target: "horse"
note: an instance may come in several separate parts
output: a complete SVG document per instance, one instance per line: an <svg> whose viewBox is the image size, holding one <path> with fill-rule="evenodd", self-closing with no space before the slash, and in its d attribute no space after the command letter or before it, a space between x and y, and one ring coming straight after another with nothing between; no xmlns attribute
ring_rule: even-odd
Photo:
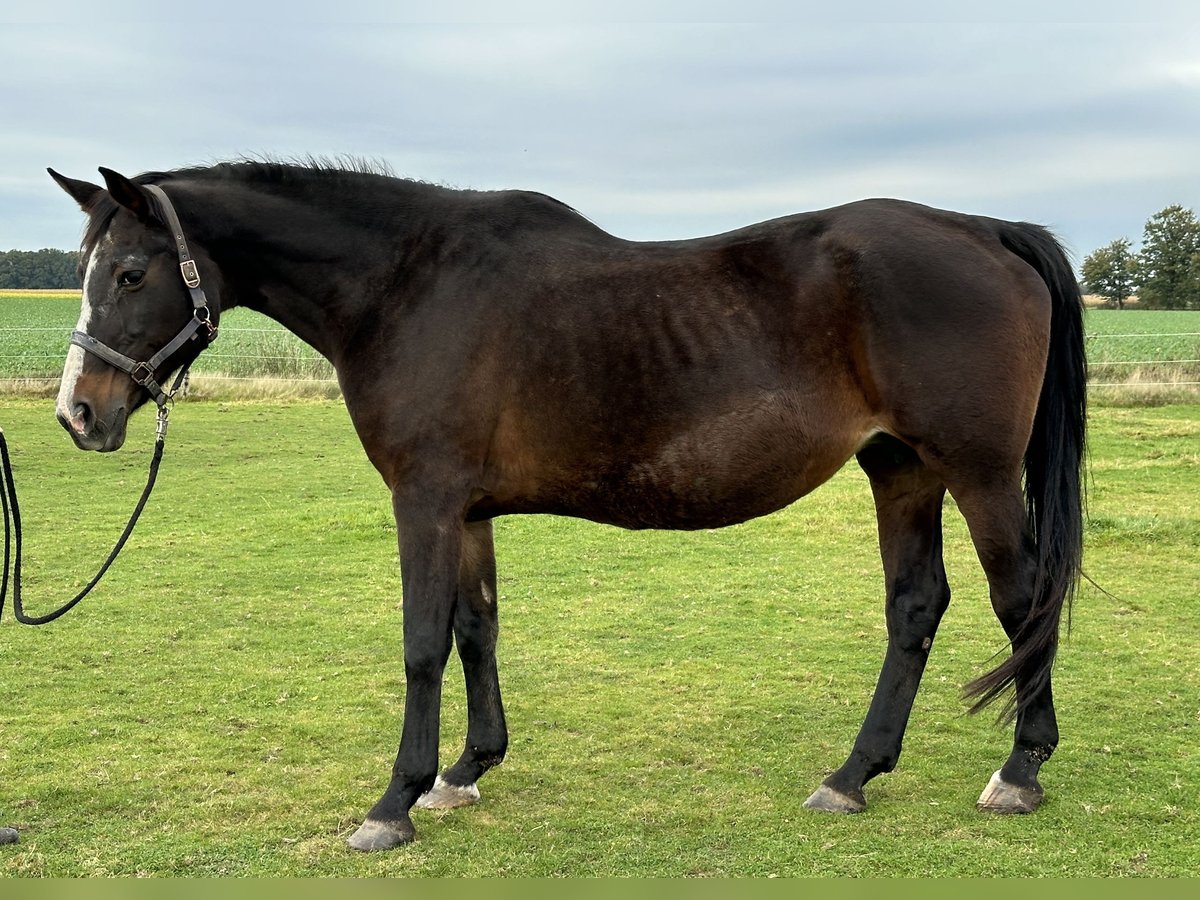
<svg viewBox="0 0 1200 900"><path fill-rule="evenodd" d="M208 345L222 312L242 305L276 320L331 361L360 443L390 492L400 551L405 699L400 742L389 782L347 843L368 852L413 841L412 807L454 808L479 801L478 780L506 756L508 734L497 669L497 578L492 521L513 513L572 516L629 529L710 529L778 511L818 487L854 457L868 477L875 505L884 578L887 646L875 691L851 752L804 802L811 809L846 814L865 810L865 782L895 768L916 692L950 593L943 564L942 512L947 491L963 515L1008 643L1000 663L964 688L975 712L999 700L1000 720L1013 724L1013 750L982 791L977 807L1000 813L1033 813L1045 797L1038 773L1059 742L1051 680L1061 624L1081 574L1087 383L1080 291L1064 249L1046 228L880 198L782 217L711 237L640 243L610 235L567 204L537 192L460 190L403 178L367 164L254 159L128 177L101 167L104 186L49 173L88 215L81 246L82 308L56 402L56 416L81 450L120 449L129 417ZM468 722L462 755L440 774L437 760L443 672L455 645L465 676Z"/></svg>

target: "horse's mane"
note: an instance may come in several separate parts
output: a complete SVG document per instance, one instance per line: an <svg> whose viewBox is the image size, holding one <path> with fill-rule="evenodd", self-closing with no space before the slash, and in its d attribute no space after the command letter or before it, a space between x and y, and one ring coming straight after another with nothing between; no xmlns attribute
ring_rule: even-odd
<svg viewBox="0 0 1200 900"><path fill-rule="evenodd" d="M290 184L312 182L360 181L362 176L370 176L399 179L391 167L385 161L353 156L309 156L288 160L262 155L173 170L169 172L145 173L133 179L136 183L157 183L175 178L183 178L208 181L250 181L272 184Z"/></svg>
<svg viewBox="0 0 1200 900"><path fill-rule="evenodd" d="M306 186L361 188L372 186L380 190L385 182L394 187L402 186L421 192L467 193L468 191L430 182L397 176L384 161L351 156L310 156L296 159L279 159L271 157L250 157L165 171L146 172L132 178L133 183L166 185L175 180L213 184L241 184L303 192ZM80 268L108 228L119 207L107 192L99 193L88 210L90 217L81 243ZM550 202L550 208L568 212L586 221L585 217L572 207L546 195L525 193Z"/></svg>
<svg viewBox="0 0 1200 900"><path fill-rule="evenodd" d="M173 179L216 183L251 183L295 187L301 187L307 183L359 183L365 179L384 178L416 184L425 184L416 180L399 178L386 162L351 156L327 157L312 156L291 160L262 157L250 157L165 171L144 172L130 179L137 184L169 184ZM99 195L88 210L90 218L81 242L80 267L107 230L120 206L105 192Z"/></svg>

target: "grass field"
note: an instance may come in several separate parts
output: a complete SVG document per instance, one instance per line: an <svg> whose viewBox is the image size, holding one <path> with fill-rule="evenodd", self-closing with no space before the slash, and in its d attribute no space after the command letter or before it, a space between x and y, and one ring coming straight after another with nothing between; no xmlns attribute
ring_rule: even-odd
<svg viewBox="0 0 1200 900"><path fill-rule="evenodd" d="M977 814L972 804L1010 746L1011 732L965 714L958 687L985 668L1004 642L960 518L947 510L947 565L955 597L937 640L897 771L868 784L869 811L853 818L806 812L802 800L847 753L865 711L884 648L880 574L868 486L853 466L789 510L736 528L698 533L633 533L552 517L514 517L497 523L502 629L500 664L512 736L508 760L484 780L481 805L448 813L417 812L418 842L387 855L356 855L343 842L384 788L394 755L403 701L395 537L384 487L365 461L340 404L314 401L283 404L183 403L176 409L159 488L125 554L96 593L60 622L37 630L3 622L4 703L0 710L0 823L22 828L21 844L0 848L4 875L444 875L1193 876L1200 872L1200 553L1200 406L1099 409L1092 418L1092 471L1086 569L1108 593L1083 586L1055 677L1063 744L1042 772L1048 798L1037 815L1008 819ZM42 400L6 399L0 417L14 454L27 534L27 606L42 611L74 592L108 550L145 479L153 421L138 416L125 451L104 456L76 452ZM465 725L461 675L450 666L443 718L443 762L456 757Z"/></svg>
<svg viewBox="0 0 1200 900"><path fill-rule="evenodd" d="M1087 312L1088 350L1092 367L1093 397L1103 404L1134 405L1200 401L1200 311L1091 310ZM223 318L220 339L199 358L192 371L192 388L198 397L233 399L261 396L338 396L331 367L311 349L270 320L248 310L236 309ZM70 334L79 315L78 295L70 292L0 292L0 394L54 394Z"/></svg>

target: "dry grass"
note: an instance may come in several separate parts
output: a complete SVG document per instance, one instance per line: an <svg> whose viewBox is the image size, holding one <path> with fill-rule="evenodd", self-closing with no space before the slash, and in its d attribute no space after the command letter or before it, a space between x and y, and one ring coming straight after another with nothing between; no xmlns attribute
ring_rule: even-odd
<svg viewBox="0 0 1200 900"><path fill-rule="evenodd" d="M1200 402L1200 381L1196 380L1196 372L1180 367L1168 367L1154 366L1137 368L1123 375L1121 381L1093 384L1090 391L1090 399L1106 406L1123 407L1155 407L1173 404L1190 404Z"/></svg>
<svg viewBox="0 0 1200 900"><path fill-rule="evenodd" d="M32 377L0 378L0 396L6 396L37 399L50 398L56 396L59 388L59 378Z"/></svg>
<svg viewBox="0 0 1200 900"><path fill-rule="evenodd" d="M231 401L262 400L338 399L341 394L337 381L320 379L271 377L230 377L218 375L195 375L188 378L187 399L204 400L227 400Z"/></svg>

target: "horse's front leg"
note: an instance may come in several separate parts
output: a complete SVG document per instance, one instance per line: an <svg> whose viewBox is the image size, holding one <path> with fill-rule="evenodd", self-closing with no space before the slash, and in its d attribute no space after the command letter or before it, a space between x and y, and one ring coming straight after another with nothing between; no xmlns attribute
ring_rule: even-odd
<svg viewBox="0 0 1200 900"><path fill-rule="evenodd" d="M388 788L347 843L353 848L362 851L389 849L412 841L415 835L409 812L417 798L433 786L437 770L441 692L444 668L451 648L453 615L458 588L463 525L461 505L431 503L429 496L414 497L393 491L393 505L398 527L403 595L405 673L407 685L404 720L398 753Z"/></svg>
<svg viewBox="0 0 1200 900"><path fill-rule="evenodd" d="M455 611L454 634L465 677L467 698L468 726L465 747L458 761L437 778L434 788L417 801L417 808L444 809L461 807L480 801L477 779L504 759L508 740L497 669L496 650L498 631L496 565L491 521L468 523L464 531L458 600Z"/></svg>

